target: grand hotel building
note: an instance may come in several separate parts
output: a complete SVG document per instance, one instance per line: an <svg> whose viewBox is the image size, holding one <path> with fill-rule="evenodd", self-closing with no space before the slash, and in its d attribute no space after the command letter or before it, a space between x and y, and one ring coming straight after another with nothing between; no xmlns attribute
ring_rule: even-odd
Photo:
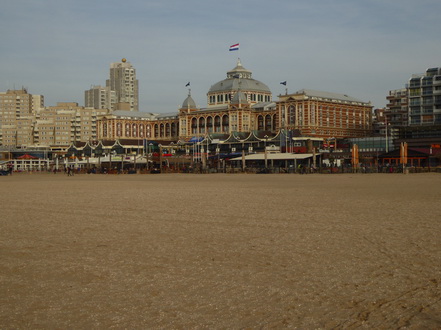
<svg viewBox="0 0 441 330"><path fill-rule="evenodd" d="M235 132L242 133L250 133L254 131L263 131L274 134L282 130L296 131L296 135L325 138L343 138L368 136L371 132L372 120L372 105L346 95L310 90L302 90L291 94L279 95L278 100L274 101L270 90L268 86L252 77L252 72L244 68L239 59L236 67L227 72L226 78L212 85L207 94L207 108L198 108L190 93L176 113L158 114L140 112L116 111L104 116L98 121L98 136L100 140L134 139L145 139L171 141L187 141L194 137L211 136L228 136Z"/></svg>

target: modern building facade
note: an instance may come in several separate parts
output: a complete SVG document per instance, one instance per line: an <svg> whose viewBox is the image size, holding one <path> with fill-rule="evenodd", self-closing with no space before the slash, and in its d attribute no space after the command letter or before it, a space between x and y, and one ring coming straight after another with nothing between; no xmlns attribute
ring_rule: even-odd
<svg viewBox="0 0 441 330"><path fill-rule="evenodd" d="M109 113L109 109L97 109L79 106L78 103L70 102L59 102L56 106L46 107L36 118L34 128L34 138L35 144L61 149L65 148L77 141L92 141L97 140L98 136L97 131L97 118Z"/></svg>
<svg viewBox="0 0 441 330"><path fill-rule="evenodd" d="M112 107L115 111L121 109L121 106L118 106L118 104L127 104L130 111L139 111L138 81L136 78L136 72L135 68L130 64L132 63L126 61L126 59L123 59L119 62L111 63L110 68L110 76L106 83L106 87L110 88L110 90L115 92L115 99L116 106Z"/></svg>
<svg viewBox="0 0 441 330"><path fill-rule="evenodd" d="M409 80L408 86L409 108L409 125L413 126L434 125L441 125L441 67L437 68L433 68L427 69L425 73L420 75L413 75Z"/></svg>
<svg viewBox="0 0 441 330"><path fill-rule="evenodd" d="M33 95L28 93L26 89L22 88L21 90L9 90L5 92L0 92L0 145L9 146L24 146L33 144L32 133L32 125L34 113L39 112L44 104L44 97L41 95Z"/></svg>
<svg viewBox="0 0 441 330"><path fill-rule="evenodd" d="M92 141L97 139L97 117L110 113L108 109L96 109L79 106L78 103L68 102L59 102L56 106L42 107L43 103L44 97L40 95L29 95L25 89L16 91L8 91L0 94L0 145L18 148L27 148L42 147L53 148L63 150L76 141Z"/></svg>
<svg viewBox="0 0 441 330"><path fill-rule="evenodd" d="M88 90L85 91L85 106L97 109L123 110L130 111L139 111L139 98L138 81L136 78L136 70L126 59L122 59L121 62L110 63L109 79L106 80L106 86L93 86Z"/></svg>
<svg viewBox="0 0 441 330"><path fill-rule="evenodd" d="M401 89L393 90L389 91L389 95L387 97L388 102L386 108L384 112L385 122L390 125L395 127L399 127L408 126L409 122L408 117L408 112L409 106L408 90L406 87Z"/></svg>
<svg viewBox="0 0 441 330"><path fill-rule="evenodd" d="M111 90L110 87L92 86L91 89L85 91L85 107L88 107L96 109L109 109L113 110L116 103L116 92Z"/></svg>

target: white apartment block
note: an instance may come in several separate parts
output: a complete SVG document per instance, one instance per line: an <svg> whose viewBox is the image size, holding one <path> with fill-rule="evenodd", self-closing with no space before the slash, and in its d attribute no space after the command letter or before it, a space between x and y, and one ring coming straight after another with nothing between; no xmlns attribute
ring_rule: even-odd
<svg viewBox="0 0 441 330"><path fill-rule="evenodd" d="M436 68L431 68L426 70L425 74L413 75L409 80L408 86L409 108L409 125L413 126L428 125L441 125L441 67Z"/></svg>
<svg viewBox="0 0 441 330"><path fill-rule="evenodd" d="M84 107L72 102L59 102L56 106L44 107L44 98L40 95L31 95L24 89L20 90L9 90L6 92L0 92L0 146L8 146L21 148L25 147L40 146L60 148L68 148L72 143L80 141L89 141L97 139L97 128L96 123L98 117L109 113L109 109L96 109L89 107Z"/></svg>
<svg viewBox="0 0 441 330"><path fill-rule="evenodd" d="M44 97L41 95L33 95L28 93L26 89L22 88L21 90L9 90L5 92L0 92L0 145L9 146L25 146L33 144L32 123L33 114L42 109L44 105Z"/></svg>
<svg viewBox="0 0 441 330"><path fill-rule="evenodd" d="M91 89L85 91L85 107L90 107L96 109L109 109L114 110L114 107L117 102L116 99L116 92L111 90L110 87L92 86Z"/></svg>
<svg viewBox="0 0 441 330"><path fill-rule="evenodd" d="M57 106L47 107L41 112L35 124L34 133L34 137L38 144L44 146L58 147L65 148L74 142L83 141L83 142L97 140L97 132L96 121L98 117L109 113L109 109L96 109L89 107L84 107L80 106L76 103L72 103L58 102Z"/></svg>
<svg viewBox="0 0 441 330"><path fill-rule="evenodd" d="M111 63L110 66L109 79L106 80L106 86L92 86L91 89L85 91L85 106L97 109L125 110L130 111L139 111L138 81L136 78L136 69L125 59L123 59L119 62Z"/></svg>
<svg viewBox="0 0 441 330"><path fill-rule="evenodd" d="M116 92L116 103L121 104L129 104L129 111L139 111L138 83L138 81L136 78L136 71L131 64L131 63L122 58L121 62L111 63L110 68L110 77L106 82L106 86L111 88L110 89ZM120 110L119 108L114 110Z"/></svg>

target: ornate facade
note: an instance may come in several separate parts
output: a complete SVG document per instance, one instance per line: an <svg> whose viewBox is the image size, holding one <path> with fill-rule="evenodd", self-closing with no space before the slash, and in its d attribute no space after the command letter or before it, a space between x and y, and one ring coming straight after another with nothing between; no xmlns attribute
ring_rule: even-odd
<svg viewBox="0 0 441 330"><path fill-rule="evenodd" d="M372 108L370 104L345 95L311 90L302 90L292 94L280 95L277 102L272 101L272 94L268 86L261 82L252 78L252 72L244 68L239 59L236 67L227 72L227 77L211 86L207 94L207 108L197 108L190 91L177 113L171 114L157 114L138 112L116 111L102 118L98 126L99 136L101 140L130 139L145 139L175 141L187 141L194 137L199 137L216 134L230 135L234 133L249 133L253 131L264 131L276 134L279 130L297 131L300 135L323 138L338 138L361 137L369 135L371 131L372 121Z"/></svg>
<svg viewBox="0 0 441 330"><path fill-rule="evenodd" d="M102 117L99 122L98 128L99 140L106 140L129 139L144 139L167 140L178 140L178 114L159 114L125 111L115 111L107 115Z"/></svg>
<svg viewBox="0 0 441 330"><path fill-rule="evenodd" d="M279 116L277 124L279 128L291 130L298 130L301 135L305 136L327 138L339 138L362 137L370 135L372 128L372 107L370 103L363 102L359 100L346 95L304 89L295 93L279 96L279 100L277 106Z"/></svg>
<svg viewBox="0 0 441 330"><path fill-rule="evenodd" d="M276 103L272 102L272 94L269 88L263 83L252 78L252 72L244 68L239 59L235 68L227 72L227 78L212 85L207 95L207 108L197 109L194 101L191 97L190 92L179 111L179 116L180 138L187 139L196 136L201 136L218 133L223 134L230 134L233 132L249 132L255 130L269 130L274 131L277 129L276 120Z"/></svg>

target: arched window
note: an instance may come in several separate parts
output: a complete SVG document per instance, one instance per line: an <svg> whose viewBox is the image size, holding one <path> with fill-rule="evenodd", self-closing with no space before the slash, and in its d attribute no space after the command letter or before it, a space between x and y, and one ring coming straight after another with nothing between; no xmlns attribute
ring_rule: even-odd
<svg viewBox="0 0 441 330"><path fill-rule="evenodd" d="M196 118L192 118L191 123L192 134L197 134L197 120Z"/></svg>
<svg viewBox="0 0 441 330"><path fill-rule="evenodd" d="M201 117L200 119L199 117L199 133L203 134L204 132L205 134L205 118Z"/></svg>
<svg viewBox="0 0 441 330"><path fill-rule="evenodd" d="M159 131L160 137L164 137L164 125L162 122L160 125L160 133Z"/></svg>
<svg viewBox="0 0 441 330"><path fill-rule="evenodd" d="M228 133L229 131L229 119L228 115L224 115L222 118L222 132Z"/></svg>
<svg viewBox="0 0 441 330"><path fill-rule="evenodd" d="M211 117L207 117L207 125L206 123L207 128L207 132L212 133L213 131L213 118Z"/></svg>
<svg viewBox="0 0 441 330"><path fill-rule="evenodd" d="M103 137L107 137L107 132L108 134L107 129L107 123L104 123L103 126Z"/></svg>
<svg viewBox="0 0 441 330"><path fill-rule="evenodd" d="M265 130L267 131L271 131L272 129L272 125L271 114L270 116L269 114L265 116Z"/></svg>
<svg viewBox="0 0 441 330"><path fill-rule="evenodd" d="M170 137L171 135L170 128L170 124L168 123L166 123L165 128L165 135L166 137Z"/></svg>
<svg viewBox="0 0 441 330"><path fill-rule="evenodd" d="M214 131L217 132L221 132L221 120L220 116L215 116L214 123Z"/></svg>
<svg viewBox="0 0 441 330"><path fill-rule="evenodd" d="M154 137L159 137L159 131L158 124L155 124L154 127Z"/></svg>
<svg viewBox="0 0 441 330"><path fill-rule="evenodd" d="M260 130L264 130L264 124L263 117L264 116L260 115L258 117L258 128L256 129Z"/></svg>
<svg viewBox="0 0 441 330"><path fill-rule="evenodd" d="M142 125L139 125L139 137L143 138L144 136L144 125L140 124Z"/></svg>
<svg viewBox="0 0 441 330"><path fill-rule="evenodd" d="M132 136L134 137L138 137L137 125L136 124L132 124L132 134L133 132Z"/></svg>
<svg viewBox="0 0 441 330"><path fill-rule="evenodd" d="M121 137L122 135L122 123L118 122L116 126L116 135L117 137Z"/></svg>
<svg viewBox="0 0 441 330"><path fill-rule="evenodd" d="M131 134L130 129L130 124L126 123L125 126L125 135L126 137L130 137L131 136L130 132Z"/></svg>

